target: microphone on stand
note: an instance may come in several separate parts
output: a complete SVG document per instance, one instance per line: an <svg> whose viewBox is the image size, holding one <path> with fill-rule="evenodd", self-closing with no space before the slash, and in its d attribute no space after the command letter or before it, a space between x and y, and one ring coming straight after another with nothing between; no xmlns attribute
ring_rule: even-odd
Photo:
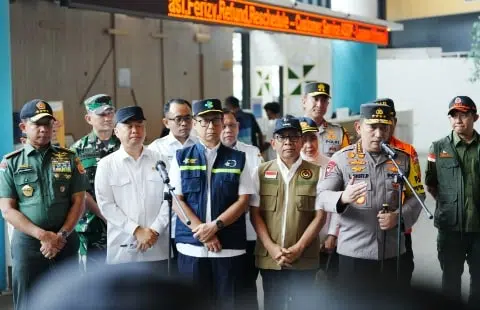
<svg viewBox="0 0 480 310"><path fill-rule="evenodd" d="M156 164L156 170L160 172L161 178L163 179L164 183L168 183L170 182L166 166L165 162L161 160L158 160Z"/></svg>
<svg viewBox="0 0 480 310"><path fill-rule="evenodd" d="M383 152L387 155L393 159L396 158L397 154L396 151L391 148L386 142L382 141L381 141L380 145Z"/></svg>

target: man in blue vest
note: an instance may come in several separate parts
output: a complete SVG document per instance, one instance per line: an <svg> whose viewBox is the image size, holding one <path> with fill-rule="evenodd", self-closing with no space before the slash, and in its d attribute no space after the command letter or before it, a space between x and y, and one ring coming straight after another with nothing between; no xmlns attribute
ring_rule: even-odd
<svg viewBox="0 0 480 310"><path fill-rule="evenodd" d="M242 282L244 258L246 251L246 238L245 215L248 205L249 195L253 193L251 178L245 166L245 153L232 149L221 144L220 137L224 126L221 102L217 99L206 99L193 104L194 126L200 141L194 145L177 151L176 160L172 160L170 171L171 182L186 214L192 222L188 227L182 213L177 210L176 236L179 272L188 279L199 285L199 289L204 290L206 298L210 298L215 308L222 309L233 309L235 305L235 291Z"/></svg>

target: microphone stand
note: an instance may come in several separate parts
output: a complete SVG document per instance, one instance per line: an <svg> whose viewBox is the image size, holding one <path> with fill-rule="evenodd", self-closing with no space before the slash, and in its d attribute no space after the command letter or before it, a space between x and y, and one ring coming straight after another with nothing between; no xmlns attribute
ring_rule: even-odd
<svg viewBox="0 0 480 310"><path fill-rule="evenodd" d="M400 260L401 244L402 222L402 198L403 188L404 182L408 186L422 207L424 211L427 215L429 219L434 218L432 214L425 205L416 192L403 171L394 159L396 156L395 152L394 154L387 153L388 157L396 168L397 172L393 181L399 185L398 190L398 212L397 235L397 269L396 273L398 282L400 275Z"/></svg>
<svg viewBox="0 0 480 310"><path fill-rule="evenodd" d="M172 210L173 208L172 197L175 201L177 206L184 219L186 224L190 226L191 222L189 218L186 214L175 193L174 192L175 188L170 185L170 180L166 174L165 178L157 164L157 169L160 173L162 179L165 185L167 186L168 190L167 192L164 192L164 200L168 201L169 213L169 219L168 226L169 228L168 241L169 239L168 246L167 273L169 278L171 275L171 259L173 247L174 246L172 240L171 236L172 230Z"/></svg>

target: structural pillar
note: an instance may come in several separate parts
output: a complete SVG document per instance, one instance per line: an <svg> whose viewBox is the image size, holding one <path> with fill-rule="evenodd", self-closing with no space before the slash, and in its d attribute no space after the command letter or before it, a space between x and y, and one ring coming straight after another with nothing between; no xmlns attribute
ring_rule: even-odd
<svg viewBox="0 0 480 310"><path fill-rule="evenodd" d="M2 139L0 145L0 156L2 157L13 150L13 113L12 90L11 67L11 55L10 32L10 2L5 0L0 2L0 104L1 108L0 119L0 131L2 134ZM4 219L0 217L0 266L4 266L0 270L0 290L4 291L7 287L5 244L6 234L5 235L6 227Z"/></svg>
<svg viewBox="0 0 480 310"><path fill-rule="evenodd" d="M352 115L360 113L360 105L367 102L375 99L377 94L377 46L372 44L361 43L349 41L336 40L332 40L332 101L334 110L347 107ZM378 10L378 0L331 0L331 7L332 10L354 15L377 18Z"/></svg>

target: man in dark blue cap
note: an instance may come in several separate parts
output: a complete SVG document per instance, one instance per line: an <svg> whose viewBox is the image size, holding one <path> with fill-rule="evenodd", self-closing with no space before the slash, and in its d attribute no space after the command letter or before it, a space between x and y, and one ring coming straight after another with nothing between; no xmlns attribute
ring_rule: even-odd
<svg viewBox="0 0 480 310"><path fill-rule="evenodd" d="M452 130L446 137L433 142L430 147L425 175L425 182L428 192L435 198L437 208L435 213L434 224L438 231L437 245L438 257L442 271L442 292L451 298L461 299L461 282L465 261L468 263L470 275L470 292L468 301L470 305L476 308L480 305L480 161L480 140L478 132L473 127L479 116L474 102L469 96L457 96L452 99L449 105L448 115Z"/></svg>
<svg viewBox="0 0 480 310"><path fill-rule="evenodd" d="M188 227L182 213L177 212L176 236L179 272L188 279L199 285L199 289L204 290L206 298L210 298L217 309L234 309L239 300L235 296L239 286L243 284L243 264L246 251L246 237L245 214L248 204L249 196L252 192L250 175L245 167L246 158L244 153L225 146L221 142L220 138L224 126L221 102L217 99L207 99L193 103L194 127L201 141L194 145L177 151L176 160L172 161L170 171L171 182L191 223Z"/></svg>
<svg viewBox="0 0 480 310"><path fill-rule="evenodd" d="M46 271L53 270L57 263L76 256L78 249L78 238L74 230L75 225L83 213L85 192L88 187L85 171L78 157L71 150L51 145L54 118L50 105L44 100L36 99L26 103L20 113L21 122L18 127L26 134L27 140L23 148L6 155L0 165L0 207L4 219L15 227L12 243L13 293L15 309L31 309L36 307L29 302L28 294L33 283Z"/></svg>
<svg viewBox="0 0 480 310"><path fill-rule="evenodd" d="M146 135L146 123L142 108L135 106L120 108L115 115L116 126L114 130L121 143L119 150L101 159L98 165L95 181L95 191L98 205L104 217L107 221L107 256L106 260L108 264L131 263L140 263L154 268L157 272L166 273L167 261L169 253L168 218L169 214L168 207L163 204L163 181L155 167L159 160L165 161L166 157L143 146Z"/></svg>
<svg viewBox="0 0 480 310"><path fill-rule="evenodd" d="M277 159L261 164L253 173L254 178L255 192L250 201L252 222L257 234L257 240L255 252L256 258L256 265L260 270L263 282L265 310L284 309L288 302L288 309L303 308L298 304L303 301L302 295L313 286L316 272L319 266L319 233L325 221L325 213L320 207L316 200L317 192L316 188L320 177L320 167L301 158L300 153L303 145L302 132L299 120L289 115L281 119L277 120L271 143L277 154Z"/></svg>

